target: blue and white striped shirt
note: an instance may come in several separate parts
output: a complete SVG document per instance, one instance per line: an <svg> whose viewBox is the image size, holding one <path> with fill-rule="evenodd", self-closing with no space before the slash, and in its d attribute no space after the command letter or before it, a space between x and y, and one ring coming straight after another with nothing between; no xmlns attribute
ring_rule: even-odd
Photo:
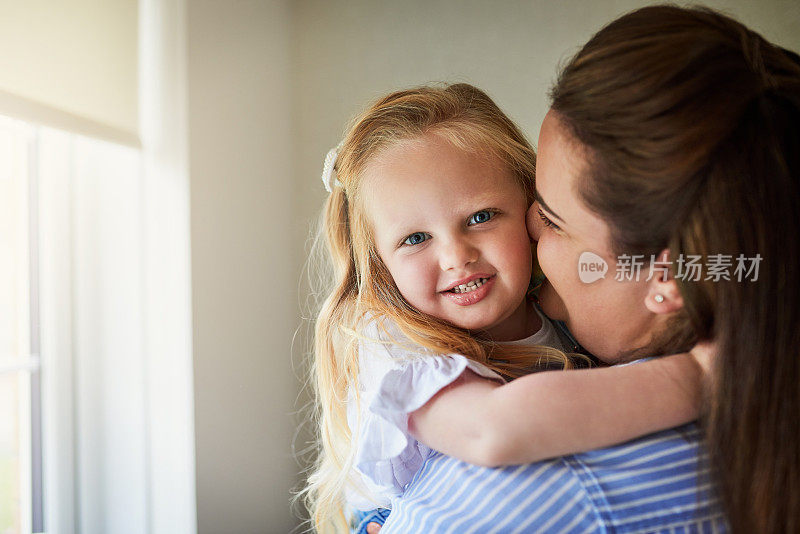
<svg viewBox="0 0 800 534"><path fill-rule="evenodd" d="M702 434L696 424L664 431L617 446L525 465L493 469L477 467L433 451L399 498L393 499L391 513L380 534L404 533L573 533L647 532L668 533L722 533L728 529L710 480L707 455L701 444Z"/></svg>

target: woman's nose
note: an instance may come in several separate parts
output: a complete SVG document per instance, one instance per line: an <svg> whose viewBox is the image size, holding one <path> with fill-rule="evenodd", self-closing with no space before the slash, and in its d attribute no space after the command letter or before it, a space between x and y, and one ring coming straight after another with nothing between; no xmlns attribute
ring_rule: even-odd
<svg viewBox="0 0 800 534"><path fill-rule="evenodd" d="M442 270L461 269L468 265L477 261L479 257L479 251L477 247L467 239L463 238L454 238L446 244L443 248L440 255L440 263Z"/></svg>

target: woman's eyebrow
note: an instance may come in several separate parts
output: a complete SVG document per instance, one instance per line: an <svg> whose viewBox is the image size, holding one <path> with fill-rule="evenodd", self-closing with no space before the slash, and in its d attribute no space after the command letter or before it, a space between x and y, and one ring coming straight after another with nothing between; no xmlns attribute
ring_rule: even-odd
<svg viewBox="0 0 800 534"><path fill-rule="evenodd" d="M538 203L555 218L559 220L560 222L565 223L565 221L561 217L556 214L556 212L551 209L542 198L538 191L539 190L535 190L535 198Z"/></svg>

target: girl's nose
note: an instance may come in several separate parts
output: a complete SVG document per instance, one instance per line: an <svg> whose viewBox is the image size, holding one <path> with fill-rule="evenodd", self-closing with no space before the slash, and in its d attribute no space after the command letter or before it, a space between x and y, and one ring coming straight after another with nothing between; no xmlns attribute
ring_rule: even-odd
<svg viewBox="0 0 800 534"><path fill-rule="evenodd" d="M461 269L468 265L477 261L479 257L479 249L466 239L460 238L456 238L449 242L443 249L440 256L440 263L442 270Z"/></svg>

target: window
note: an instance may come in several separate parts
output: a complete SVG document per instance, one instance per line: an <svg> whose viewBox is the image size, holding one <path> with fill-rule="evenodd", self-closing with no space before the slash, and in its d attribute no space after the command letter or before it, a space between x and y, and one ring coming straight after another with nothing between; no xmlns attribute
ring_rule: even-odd
<svg viewBox="0 0 800 534"><path fill-rule="evenodd" d="M0 352L0 534L27 534L45 532L111 532L143 534L147 531L147 438L145 397L143 191L140 150L0 117Z"/></svg>
<svg viewBox="0 0 800 534"><path fill-rule="evenodd" d="M0 115L0 534L42 532L62 534L164 534L196 532L191 325L188 164L186 118L185 11L179 1L144 1L131 3L139 8L139 137L0 90L0 112L63 129L35 126ZM62 129L117 141L110 143L67 132Z"/></svg>
<svg viewBox="0 0 800 534"><path fill-rule="evenodd" d="M0 117L0 318L0 388L0 534L17 534L42 531L42 486L40 374L38 350L38 281L36 247L36 183L30 172L32 153L33 129L23 123Z"/></svg>

